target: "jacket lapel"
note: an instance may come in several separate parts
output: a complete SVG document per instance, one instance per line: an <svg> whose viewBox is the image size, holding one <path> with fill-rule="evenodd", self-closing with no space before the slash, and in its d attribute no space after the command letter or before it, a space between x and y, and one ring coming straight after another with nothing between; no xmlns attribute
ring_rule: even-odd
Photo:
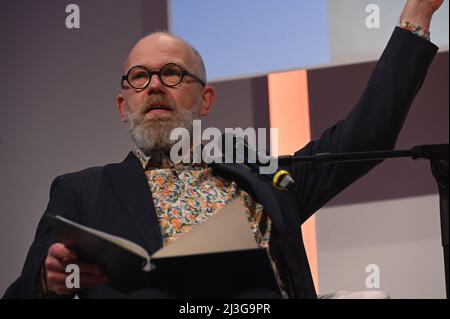
<svg viewBox="0 0 450 319"><path fill-rule="evenodd" d="M105 167L106 173L128 215L146 246L147 250L150 255L163 246L163 242L159 224L153 203L150 190L147 183L146 177L139 160L130 152L124 161L119 164L112 164Z"/></svg>
<svg viewBox="0 0 450 319"><path fill-rule="evenodd" d="M244 166L240 164L232 163L228 164L218 163L213 163L212 166L213 170L218 174L235 180L238 184L241 187L257 200L263 206L265 211L271 219L276 229L280 230L280 231L284 229L284 225L279 205L274 192L273 187L266 182L257 177Z"/></svg>
<svg viewBox="0 0 450 319"><path fill-rule="evenodd" d="M146 246L147 250L151 254L159 249L163 246L163 242L160 228L147 180L139 160L130 152L124 161L118 164L110 164L105 167L106 173L125 210ZM283 230L284 226L279 205L271 185L255 176L244 166L240 164L230 163L232 164L213 163L212 167L215 173L234 180L260 203L278 230Z"/></svg>

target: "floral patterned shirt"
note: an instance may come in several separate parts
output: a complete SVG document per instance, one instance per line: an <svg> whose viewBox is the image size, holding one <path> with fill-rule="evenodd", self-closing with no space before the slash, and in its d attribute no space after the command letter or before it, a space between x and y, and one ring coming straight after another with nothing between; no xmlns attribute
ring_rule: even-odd
<svg viewBox="0 0 450 319"><path fill-rule="evenodd" d="M182 163L173 163L167 156L157 160L152 160L136 147L132 152L141 161L152 195L154 205L161 229L164 245L175 240L182 234L190 230L216 213L228 203L237 198L245 203L247 217L255 240L259 247L269 248L269 244L272 226L271 220L263 211L263 206L255 201L248 193L243 190L233 181L229 181L212 173L212 168L203 163L186 164ZM287 297L275 264L271 258L272 265L283 297Z"/></svg>

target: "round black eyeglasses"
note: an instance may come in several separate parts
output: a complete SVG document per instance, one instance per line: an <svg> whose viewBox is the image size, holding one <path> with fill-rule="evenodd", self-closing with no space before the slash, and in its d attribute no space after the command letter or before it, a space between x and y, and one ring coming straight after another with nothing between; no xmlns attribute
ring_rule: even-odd
<svg viewBox="0 0 450 319"><path fill-rule="evenodd" d="M137 65L133 67L128 71L126 75L122 75L121 82L121 88L126 89L123 82L126 81L132 88L137 89L143 89L147 87L150 82L152 77L154 74L158 75L159 79L165 86L170 87L174 87L183 81L184 76L188 76L198 81L203 86L207 85L201 79L192 73L185 70L177 64L173 63L168 63L161 67L160 71L149 71L146 67Z"/></svg>

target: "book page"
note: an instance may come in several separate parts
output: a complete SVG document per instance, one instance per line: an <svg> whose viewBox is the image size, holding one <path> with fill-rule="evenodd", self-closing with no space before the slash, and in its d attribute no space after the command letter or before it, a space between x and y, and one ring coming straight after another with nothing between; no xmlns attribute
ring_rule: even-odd
<svg viewBox="0 0 450 319"><path fill-rule="evenodd" d="M258 247L251 231L250 224L246 216L244 203L237 199L227 205L214 215L209 218L198 225L193 229L162 248L152 255L151 258L158 258L178 256L208 253L223 252L239 250L254 249Z"/></svg>

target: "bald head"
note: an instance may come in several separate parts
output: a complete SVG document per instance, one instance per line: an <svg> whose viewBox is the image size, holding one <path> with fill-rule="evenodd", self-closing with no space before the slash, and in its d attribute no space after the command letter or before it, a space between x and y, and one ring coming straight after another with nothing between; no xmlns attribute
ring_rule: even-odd
<svg viewBox="0 0 450 319"><path fill-rule="evenodd" d="M123 65L122 71L125 75L131 66L138 65L144 65L144 61L152 60L157 61L165 57L176 56L178 61L171 61L178 64L179 64L195 74L206 83L206 72L203 60L200 54L195 48L182 38L175 36L167 32L154 32L140 39L132 49L129 54Z"/></svg>

